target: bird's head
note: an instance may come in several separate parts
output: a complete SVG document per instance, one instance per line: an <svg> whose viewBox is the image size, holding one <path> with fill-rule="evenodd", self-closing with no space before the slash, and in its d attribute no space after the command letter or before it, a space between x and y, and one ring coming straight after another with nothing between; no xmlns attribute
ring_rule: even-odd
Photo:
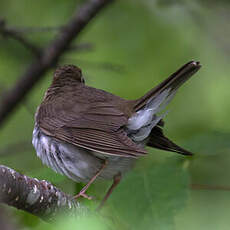
<svg viewBox="0 0 230 230"><path fill-rule="evenodd" d="M53 83L57 83L59 84L63 82L70 81L76 81L80 83L84 83L84 78L83 78L81 69L76 66L72 65L63 65L65 66L58 67L54 73L53 82Z"/></svg>

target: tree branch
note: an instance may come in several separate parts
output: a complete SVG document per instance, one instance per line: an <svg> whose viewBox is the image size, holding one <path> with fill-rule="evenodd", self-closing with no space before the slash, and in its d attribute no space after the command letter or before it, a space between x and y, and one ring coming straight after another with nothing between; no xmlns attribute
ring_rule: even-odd
<svg viewBox="0 0 230 230"><path fill-rule="evenodd" d="M114 0L90 0L76 12L71 20L62 29L57 35L56 37L50 44L42 53L39 59L35 59L34 61L28 68L23 75L19 77L19 80L13 88L2 98L0 110L0 125L2 125L4 121L8 116L15 108L24 98L27 94L33 87L42 77L46 72L58 62L61 56L69 47L72 41L77 38L80 33L91 20L107 5Z"/></svg>
<svg viewBox="0 0 230 230"><path fill-rule="evenodd" d="M72 215L79 216L83 215L87 212L85 208L75 201L72 196L66 194L50 183L44 180L40 181L36 179L28 177L17 172L12 169L2 165L0 165L0 203L4 203L22 210L26 211L43 219L47 221L53 220L58 214L63 213L67 213Z"/></svg>

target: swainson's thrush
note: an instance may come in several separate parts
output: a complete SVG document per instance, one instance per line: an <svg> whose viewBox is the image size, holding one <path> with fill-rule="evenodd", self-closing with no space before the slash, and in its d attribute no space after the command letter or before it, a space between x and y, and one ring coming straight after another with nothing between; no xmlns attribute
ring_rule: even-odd
<svg viewBox="0 0 230 230"><path fill-rule="evenodd" d="M191 153L175 144L164 135L162 129L164 123L162 119L165 114L159 114L162 110L171 100L180 86L202 67L199 62L191 61L183 66L160 84L148 92L142 97L136 100L126 100L105 91L86 86L81 71L78 67L71 65L60 67L55 71L52 83L45 94L44 100L38 108L35 117L35 125L33 133L33 143L38 155L44 163L57 172L65 175L75 181L88 183L76 197L81 196L88 197L85 192L91 183L97 178L110 179L115 179L113 184L102 201L102 205L119 182L124 173L129 170L138 158L147 154L147 151L144 149L145 145L164 150L171 151L186 155L191 155Z"/></svg>

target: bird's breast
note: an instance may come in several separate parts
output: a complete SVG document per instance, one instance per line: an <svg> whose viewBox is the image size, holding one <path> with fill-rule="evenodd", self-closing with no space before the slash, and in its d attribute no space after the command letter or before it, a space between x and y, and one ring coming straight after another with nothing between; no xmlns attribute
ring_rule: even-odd
<svg viewBox="0 0 230 230"><path fill-rule="evenodd" d="M58 173L65 175L71 179L78 182L88 182L100 169L105 161L106 159L107 163L105 169L101 172L100 178L107 179L111 179L119 173L123 174L130 169L133 165L136 159L134 158L115 156L110 155L96 152L80 147L61 141L57 140L54 138L44 134L36 123L33 132L33 137L32 142L36 150L38 157L41 158L42 162L51 168Z"/></svg>

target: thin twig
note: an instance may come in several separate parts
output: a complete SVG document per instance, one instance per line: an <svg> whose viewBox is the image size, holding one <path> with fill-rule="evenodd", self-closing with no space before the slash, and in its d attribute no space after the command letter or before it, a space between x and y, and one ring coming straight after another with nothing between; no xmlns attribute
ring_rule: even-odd
<svg viewBox="0 0 230 230"><path fill-rule="evenodd" d="M48 33L53 32L57 32L63 29L63 26L51 26L47 27L11 27L9 28L17 33L21 33L24 34L28 33L32 34L30 33L43 33L47 32Z"/></svg>
<svg viewBox="0 0 230 230"><path fill-rule="evenodd" d="M230 186L226 186L214 185L209 185L205 184L207 185L201 184L191 184L190 187L191 189L196 190L212 190L216 191L214 190L226 191L230 191Z"/></svg>
<svg viewBox="0 0 230 230"><path fill-rule="evenodd" d="M50 44L42 53L39 59L35 59L33 63L28 67L24 74L18 78L19 80L14 87L5 94L1 101L0 114L0 125L2 125L4 121L8 116L25 97L28 93L34 86L44 75L49 69L56 65L61 57L65 51L67 51L72 41L77 38L80 33L91 20L106 6L114 0L90 0L78 10L75 13L72 19L64 27L57 35L56 37Z"/></svg>
<svg viewBox="0 0 230 230"><path fill-rule="evenodd" d="M10 38L11 38L18 41L19 42L32 52L36 57L40 57L41 53L41 50L31 42L25 37L21 35L14 30L7 27L6 28L6 24L4 20L0 20L0 33L3 37Z"/></svg>
<svg viewBox="0 0 230 230"><path fill-rule="evenodd" d="M81 51L92 51L94 47L93 46L91 43L80 43L82 44L72 45L70 46L68 50L69 51L73 52L78 51L78 52Z"/></svg>
<svg viewBox="0 0 230 230"><path fill-rule="evenodd" d="M6 22L4 19L0 19L0 33L2 36L7 38L11 38L19 42L34 53L35 55L39 57L41 55L41 51L40 48L37 47L31 42L23 35L22 34L26 33L45 32L59 31L65 28L63 26L55 27L43 27L45 28L40 27L36 28L37 27L28 27L22 28L12 27L6 26ZM93 47L92 44L87 43L83 43L81 44L72 45L69 47L69 51L79 51L92 50Z"/></svg>
<svg viewBox="0 0 230 230"><path fill-rule="evenodd" d="M100 61L92 61L75 58L70 57L63 57L63 60L83 64L81 65L86 65L91 68L101 69L107 71L113 72L115 73L122 74L126 73L126 70L124 66L120 64L117 64L108 62Z"/></svg>

